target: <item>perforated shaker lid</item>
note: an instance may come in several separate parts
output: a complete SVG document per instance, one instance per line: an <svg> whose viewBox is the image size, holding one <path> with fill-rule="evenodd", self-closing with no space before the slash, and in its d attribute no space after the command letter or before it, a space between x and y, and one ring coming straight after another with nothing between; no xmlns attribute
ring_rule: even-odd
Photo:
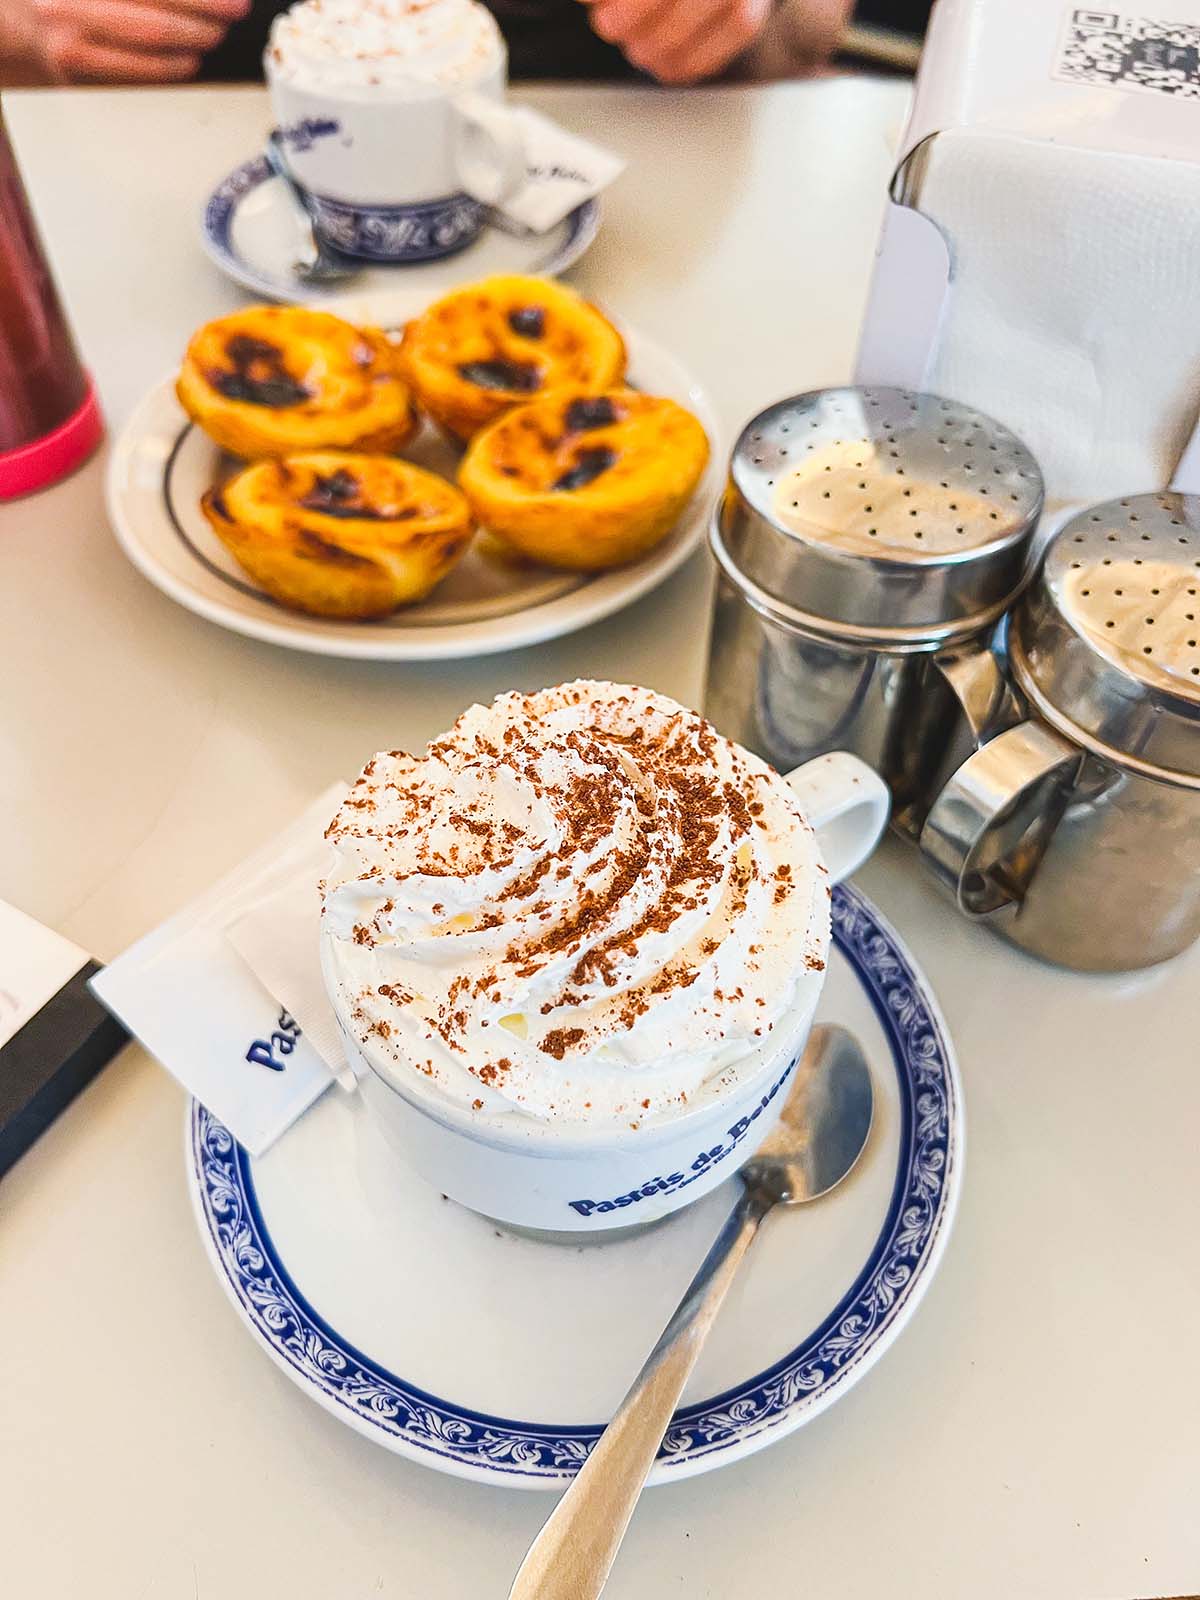
<svg viewBox="0 0 1200 1600"><path fill-rule="evenodd" d="M1037 575L1013 617L1010 644L1015 674L1039 711L1063 732L1115 754L1123 762L1187 780L1200 780L1200 498L1168 491L1124 498L1095 506L1066 522L1050 542Z"/></svg>
<svg viewBox="0 0 1200 1600"><path fill-rule="evenodd" d="M1013 433L987 416L948 399L901 389L846 387L803 394L773 405L747 424L734 448L728 484L713 526L713 550L732 579L781 610L831 632L900 640L943 637L1003 610L1023 580L1029 538L1041 511L1044 485L1036 460Z"/></svg>

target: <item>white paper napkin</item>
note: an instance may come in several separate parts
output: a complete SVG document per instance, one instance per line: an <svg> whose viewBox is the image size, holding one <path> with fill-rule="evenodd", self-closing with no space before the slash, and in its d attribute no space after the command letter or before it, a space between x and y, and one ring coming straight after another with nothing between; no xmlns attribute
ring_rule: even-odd
<svg viewBox="0 0 1200 1600"><path fill-rule="evenodd" d="M310 859L290 865L278 888L252 906L225 929L226 938L266 989L301 1025L303 1035L344 1087L354 1087L354 1075L347 1064L335 1016L326 996L319 955L320 910L316 887L321 862Z"/></svg>
<svg viewBox="0 0 1200 1600"><path fill-rule="evenodd" d="M347 1073L331 1012L324 1000L318 960L319 905L317 886L327 856L323 832L347 791L340 783L327 791L275 840L115 960L91 982L93 990L173 1076L217 1117L252 1154L260 1154L343 1073Z"/></svg>
<svg viewBox="0 0 1200 1600"><path fill-rule="evenodd" d="M1200 265L1200 165L1062 146L979 129L954 129L932 139L918 204L948 239L952 278L926 388L977 406L1010 426L1039 458L1051 496L1088 502L1167 485L1195 425L1200 404L1200 325L1195 312Z"/></svg>
<svg viewBox="0 0 1200 1600"><path fill-rule="evenodd" d="M569 132L549 118L526 107L516 107L511 113L524 141L527 176L525 184L495 209L521 226L538 233L547 232L571 212L607 187L623 170L626 162L612 152Z"/></svg>

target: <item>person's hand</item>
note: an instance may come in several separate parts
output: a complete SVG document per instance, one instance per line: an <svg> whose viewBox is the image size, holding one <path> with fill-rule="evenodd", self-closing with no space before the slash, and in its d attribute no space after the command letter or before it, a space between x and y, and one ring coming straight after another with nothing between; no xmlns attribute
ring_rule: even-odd
<svg viewBox="0 0 1200 1600"><path fill-rule="evenodd" d="M630 63L664 83L688 83L714 76L753 43L772 11L771 0L589 0L591 28L602 38L618 46Z"/></svg>
<svg viewBox="0 0 1200 1600"><path fill-rule="evenodd" d="M186 80L196 74L202 54L219 43L231 23L246 12L251 0L0 0L5 14L6 54L36 63L48 79L55 82L160 82Z"/></svg>

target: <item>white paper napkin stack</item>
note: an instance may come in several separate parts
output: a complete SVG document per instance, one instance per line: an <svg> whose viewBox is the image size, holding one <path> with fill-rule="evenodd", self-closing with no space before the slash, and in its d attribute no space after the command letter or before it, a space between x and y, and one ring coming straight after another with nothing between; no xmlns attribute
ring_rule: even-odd
<svg viewBox="0 0 1200 1600"><path fill-rule="evenodd" d="M1014 429L1043 466L1049 505L1082 504L1169 487L1200 492L1200 319L1195 308L1200 266L1200 19L1196 0L1165 0L1132 13L1080 7L1071 0L940 0L931 17L909 120L902 136L857 362L858 382L925 389L973 405Z"/></svg>
<svg viewBox="0 0 1200 1600"><path fill-rule="evenodd" d="M931 141L919 208L944 231L951 253L951 278L927 386L1003 419L1033 449L1054 498L1098 500L1169 483L1196 421L1200 397L1200 315L1196 293L1200 268L1200 165L1046 143L978 129L952 129Z"/></svg>
<svg viewBox="0 0 1200 1600"><path fill-rule="evenodd" d="M319 880L325 860L324 830L343 798L346 785L332 787L273 842L119 957L92 981L92 990L174 1077L207 1107L254 1156L267 1149L336 1079L353 1088L319 970Z"/></svg>

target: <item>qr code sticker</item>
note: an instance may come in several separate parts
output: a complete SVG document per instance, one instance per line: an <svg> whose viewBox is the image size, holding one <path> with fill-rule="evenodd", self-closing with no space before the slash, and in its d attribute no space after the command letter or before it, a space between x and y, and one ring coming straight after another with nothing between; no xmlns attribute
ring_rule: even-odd
<svg viewBox="0 0 1200 1600"><path fill-rule="evenodd" d="M1069 82L1159 93L1187 99L1200 99L1200 22L1177 22L1125 15L1110 11L1076 8L1069 14L1054 73L1055 78Z"/></svg>

